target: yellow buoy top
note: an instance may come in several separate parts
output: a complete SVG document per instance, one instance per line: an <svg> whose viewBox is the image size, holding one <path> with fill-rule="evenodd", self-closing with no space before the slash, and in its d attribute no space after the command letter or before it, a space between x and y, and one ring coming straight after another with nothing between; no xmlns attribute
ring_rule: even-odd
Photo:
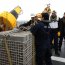
<svg viewBox="0 0 65 65"><path fill-rule="evenodd" d="M16 24L16 19L17 19L19 14L21 11L21 7L18 6L16 7L10 12L4 11L4 12L0 14L0 27L2 27L3 31L7 30L11 30L16 27L17 23Z"/></svg>

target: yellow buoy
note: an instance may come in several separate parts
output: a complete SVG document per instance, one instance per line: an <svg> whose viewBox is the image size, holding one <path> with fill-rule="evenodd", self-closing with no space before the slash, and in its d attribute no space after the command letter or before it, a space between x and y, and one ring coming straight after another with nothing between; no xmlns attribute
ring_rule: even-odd
<svg viewBox="0 0 65 65"><path fill-rule="evenodd" d="M16 7L10 12L4 11L4 12L0 14L0 27L2 25L3 26L2 29L3 31L7 30L11 30L16 27L16 19L17 19L19 14L21 11L21 7L18 6Z"/></svg>

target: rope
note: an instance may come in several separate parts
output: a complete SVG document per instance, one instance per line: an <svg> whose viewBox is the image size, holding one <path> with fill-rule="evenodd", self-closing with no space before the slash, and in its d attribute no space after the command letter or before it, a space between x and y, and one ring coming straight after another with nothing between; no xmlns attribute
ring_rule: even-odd
<svg viewBox="0 0 65 65"><path fill-rule="evenodd" d="M4 34L4 39L5 47L7 52L9 64L12 65L13 65L12 62L9 49L8 46L7 40L7 36L5 35Z"/></svg>

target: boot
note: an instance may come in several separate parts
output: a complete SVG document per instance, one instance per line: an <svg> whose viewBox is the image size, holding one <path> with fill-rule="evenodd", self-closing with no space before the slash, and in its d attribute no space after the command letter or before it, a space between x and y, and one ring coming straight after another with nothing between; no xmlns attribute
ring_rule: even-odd
<svg viewBox="0 0 65 65"><path fill-rule="evenodd" d="M57 51L55 51L55 55L58 56L60 56L60 53Z"/></svg>

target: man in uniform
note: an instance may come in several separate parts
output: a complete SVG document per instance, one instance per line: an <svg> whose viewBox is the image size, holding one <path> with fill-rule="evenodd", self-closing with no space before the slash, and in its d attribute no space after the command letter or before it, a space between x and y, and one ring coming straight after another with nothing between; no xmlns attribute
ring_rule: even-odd
<svg viewBox="0 0 65 65"><path fill-rule="evenodd" d="M36 55L36 65L52 65L51 58L51 53L50 44L50 40L49 36L50 30L46 27L48 26L43 23L46 22L45 20L47 16L43 13L44 14L43 17L44 20L43 21L39 21L38 24L34 25L36 26L31 27L31 29L30 30L33 35L34 35L35 39L35 43ZM41 18L41 20L42 20L42 19Z"/></svg>
<svg viewBox="0 0 65 65"><path fill-rule="evenodd" d="M50 39L51 45L51 49L53 47L52 40L54 40L54 45L55 55L59 55L58 56L60 55L58 51L58 33L57 35L58 31L58 24L57 19L57 15L55 11L53 11L51 16L50 18L51 22L50 24L51 30Z"/></svg>
<svg viewBox="0 0 65 65"><path fill-rule="evenodd" d="M65 11L64 14L62 18L60 19L59 19L58 23L59 21L59 26L60 36L59 47L60 52L61 50L62 43L64 36L65 38Z"/></svg>

